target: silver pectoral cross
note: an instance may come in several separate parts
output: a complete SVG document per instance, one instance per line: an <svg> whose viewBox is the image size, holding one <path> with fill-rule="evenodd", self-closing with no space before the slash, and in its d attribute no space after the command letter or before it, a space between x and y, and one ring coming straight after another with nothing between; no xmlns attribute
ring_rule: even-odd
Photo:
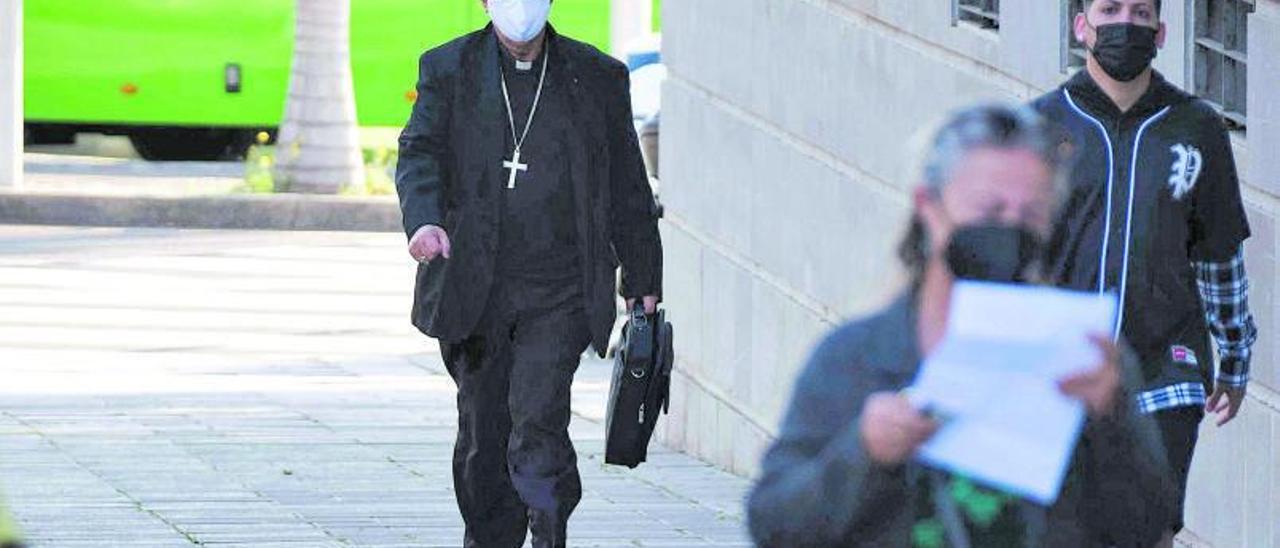
<svg viewBox="0 0 1280 548"><path fill-rule="evenodd" d="M528 167L528 163L521 163L520 158L521 154L519 149L515 149L511 161L503 160L503 167L510 170L507 188L513 190L516 186L516 178L519 171L527 171Z"/></svg>

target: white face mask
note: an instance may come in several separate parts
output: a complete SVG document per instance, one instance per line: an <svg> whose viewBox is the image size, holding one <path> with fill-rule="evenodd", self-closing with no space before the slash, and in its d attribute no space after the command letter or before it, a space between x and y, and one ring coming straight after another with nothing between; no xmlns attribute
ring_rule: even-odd
<svg viewBox="0 0 1280 548"><path fill-rule="evenodd" d="M518 42L530 42L539 35L545 27L549 12L551 0L488 0L488 11L495 26L506 38Z"/></svg>

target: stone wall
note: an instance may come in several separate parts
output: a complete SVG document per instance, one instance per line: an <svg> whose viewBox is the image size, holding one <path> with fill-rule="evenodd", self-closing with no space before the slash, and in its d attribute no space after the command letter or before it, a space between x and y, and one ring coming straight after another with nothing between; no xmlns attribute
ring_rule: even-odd
<svg viewBox="0 0 1280 548"><path fill-rule="evenodd" d="M666 442L745 475L753 474L787 403L795 375L818 338L839 320L871 310L891 298L902 283L892 252L907 218L911 159L904 153L914 134L953 108L982 100L1025 101L1057 85L1067 76L1062 67L1063 8L1055 2L1003 2L999 32L952 22L950 1L896 2L881 0L690 0L663 3L664 57L671 75L664 88L661 183L665 207L666 303L678 328L678 361L671 413L658 435ZM1250 397L1240 419L1222 430L1206 424L1192 478L1188 525L1195 536L1219 546L1280 546L1280 471L1280 370L1274 350L1276 215L1280 200L1280 45L1280 2L1261 0L1250 22L1250 127L1236 135L1237 159L1247 183L1244 193L1254 234L1246 249L1253 285L1252 304L1263 336L1256 349ZM1168 42L1156 65L1172 82L1187 83L1188 43L1185 2L1165 2Z"/></svg>

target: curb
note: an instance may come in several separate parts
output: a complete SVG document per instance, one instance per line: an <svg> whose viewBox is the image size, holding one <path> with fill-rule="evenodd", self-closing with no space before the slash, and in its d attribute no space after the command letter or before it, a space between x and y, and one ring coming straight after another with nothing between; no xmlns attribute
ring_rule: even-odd
<svg viewBox="0 0 1280 548"><path fill-rule="evenodd" d="M230 195L181 197L98 195L10 192L0 194L0 224L35 224L46 225L228 229L394 232L402 230L399 203L392 198L346 197L290 194L268 195Z"/></svg>

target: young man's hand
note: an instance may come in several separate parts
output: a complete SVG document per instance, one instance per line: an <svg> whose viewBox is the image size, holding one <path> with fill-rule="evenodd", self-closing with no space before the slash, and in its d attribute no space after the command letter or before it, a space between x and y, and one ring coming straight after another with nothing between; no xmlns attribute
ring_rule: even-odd
<svg viewBox="0 0 1280 548"><path fill-rule="evenodd" d="M1205 412L1218 415L1217 424L1220 427L1233 420L1237 415L1243 403L1246 392L1246 388L1242 386L1233 386L1218 382L1206 405Z"/></svg>

